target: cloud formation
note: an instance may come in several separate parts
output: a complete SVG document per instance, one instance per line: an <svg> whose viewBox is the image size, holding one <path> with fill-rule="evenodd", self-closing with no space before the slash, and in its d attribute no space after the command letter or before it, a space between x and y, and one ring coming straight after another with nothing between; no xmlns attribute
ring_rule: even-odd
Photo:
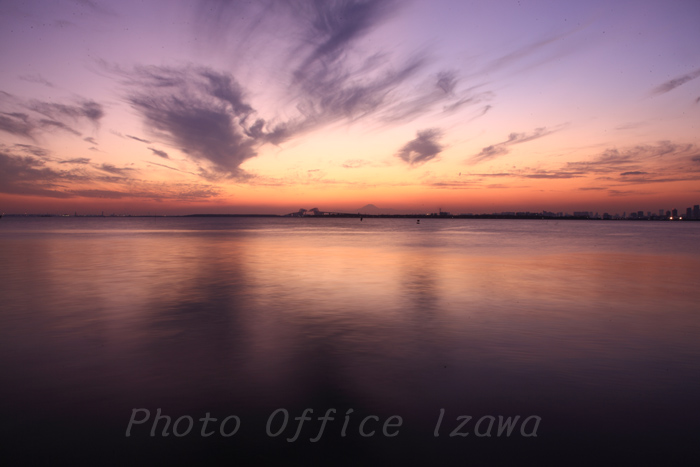
<svg viewBox="0 0 700 467"><path fill-rule="evenodd" d="M70 105L45 102L34 100L28 104L29 109L55 120L64 121L68 119L75 121L82 119L87 119L96 125L99 121L104 115L104 111L101 104L90 100L86 100L74 105Z"/></svg>
<svg viewBox="0 0 700 467"><path fill-rule="evenodd" d="M82 136L75 126L87 122L97 127L104 114L103 105L91 100L79 99L73 104L65 104L35 100L24 100L6 93L1 93L0 105L3 109L0 113L0 130L13 135L34 140L38 134L47 131L61 130L77 136Z"/></svg>
<svg viewBox="0 0 700 467"><path fill-rule="evenodd" d="M622 148L608 148L590 160L567 162L552 169L525 168L508 172L484 174L470 174L476 176L489 177L506 177L536 179L557 179L588 178L596 180L596 186L580 188L578 190L603 190L618 186L700 180L700 168L695 163L700 161L700 148L693 144L681 144L668 141L661 141L655 144L641 145Z"/></svg>
<svg viewBox="0 0 700 467"><path fill-rule="evenodd" d="M127 133L126 137L142 143L151 144L151 141L146 140L135 136L129 135Z"/></svg>
<svg viewBox="0 0 700 467"><path fill-rule="evenodd" d="M165 159L170 159L168 154L164 151L149 147L148 149L152 151L154 153L153 154Z"/></svg>
<svg viewBox="0 0 700 467"><path fill-rule="evenodd" d="M27 74L19 76L21 80L29 82L43 85L49 87L54 87L54 85L38 73L32 74Z"/></svg>
<svg viewBox="0 0 700 467"><path fill-rule="evenodd" d="M200 67L173 68L169 67L140 67L131 72L122 72L131 91L126 99L141 115L148 130L155 138L180 149L194 160L206 163L215 174L231 177L245 177L239 166L246 160L255 156L257 147L267 142L278 143L285 139L286 129L283 125L272 126L261 118L254 119L255 110L246 102L243 89L231 75ZM210 173L205 167L202 174ZM140 141L146 140L129 136Z"/></svg>
<svg viewBox="0 0 700 467"><path fill-rule="evenodd" d="M50 157L43 149L27 145L16 145L12 148L0 147L0 193L63 199L80 197L117 199L124 198L137 198L155 200L170 200L193 201L210 199L220 195L220 190L207 184L172 182L150 182L129 177L137 171L131 168L122 168L109 164L94 164L87 158L79 158L60 160ZM101 188L93 188L97 182ZM40 154L40 158L32 154Z"/></svg>
<svg viewBox="0 0 700 467"><path fill-rule="evenodd" d="M412 166L422 164L433 159L444 149L439 140L443 133L438 129L427 129L422 131L417 131L417 137L404 145L397 154L400 159Z"/></svg>
<svg viewBox="0 0 700 467"><path fill-rule="evenodd" d="M203 0L200 10L204 21L202 26L218 43L234 41L245 45L245 49L236 49L236 55L246 55L250 49L271 51L280 57L271 72L283 79L288 79L287 100L300 114L284 124L280 141L299 133L313 130L338 121L354 122L367 117L382 115L384 120L411 118L422 108L453 94L454 84L446 72L438 76L437 93L431 85L423 97L404 97L406 105L394 108L401 96L396 95L397 88L419 73L427 63L426 52L418 51L400 59L394 59L390 53L380 50L366 51L359 48L357 43L400 9L400 2L393 0L349 0L324 2L312 0L271 0L265 3L246 4L221 0ZM270 50L270 37L284 36L285 41L278 44L281 50ZM242 17L255 18L255 21L241 21Z"/></svg>
<svg viewBox="0 0 700 467"><path fill-rule="evenodd" d="M666 82L655 88L652 92L654 94L663 94L669 92L678 87L690 81L700 77L700 68L691 72L675 78Z"/></svg>
<svg viewBox="0 0 700 467"><path fill-rule="evenodd" d="M485 147L477 154L469 158L467 162L470 164L474 164L494 159L498 157L509 153L509 146L523 143L547 136L563 128L563 125L552 129L545 127L536 128L532 133L522 133L512 132L505 141Z"/></svg>
<svg viewBox="0 0 700 467"><path fill-rule="evenodd" d="M48 167L44 160L30 156L17 156L7 152L0 152L0 192L10 194L19 194L33 196L39 196L55 198L67 198L71 196L60 189L61 183L70 180L74 181L79 178L75 174L65 171L57 171Z"/></svg>
<svg viewBox="0 0 700 467"><path fill-rule="evenodd" d="M127 176L135 169L131 168L120 168L115 166L111 164L103 163L98 168L103 171L113 174L121 176Z"/></svg>
<svg viewBox="0 0 700 467"><path fill-rule="evenodd" d="M17 112L4 112L0 114L0 130L11 134L28 138L32 138L32 134L35 129L35 125L29 120L29 116L25 113Z"/></svg>
<svg viewBox="0 0 700 467"><path fill-rule="evenodd" d="M349 160L346 160L342 165L343 168L351 169L364 167L370 164L370 162L365 160L357 159L353 159Z"/></svg>

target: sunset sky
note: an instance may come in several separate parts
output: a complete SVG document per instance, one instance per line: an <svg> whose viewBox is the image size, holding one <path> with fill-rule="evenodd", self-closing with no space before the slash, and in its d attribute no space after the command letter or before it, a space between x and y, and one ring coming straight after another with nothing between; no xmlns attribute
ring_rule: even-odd
<svg viewBox="0 0 700 467"><path fill-rule="evenodd" d="M684 208L700 203L700 1L666 1L340 1L270 0L134 1L1 1L0 5L0 212L67 213L283 213L315 207L328 211L353 211L369 203L403 212L569 211L584 210L612 212Z"/></svg>

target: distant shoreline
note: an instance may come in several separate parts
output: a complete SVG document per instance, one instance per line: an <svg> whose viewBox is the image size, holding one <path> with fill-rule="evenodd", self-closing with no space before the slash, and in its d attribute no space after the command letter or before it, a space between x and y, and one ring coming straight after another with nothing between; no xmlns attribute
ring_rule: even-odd
<svg viewBox="0 0 700 467"><path fill-rule="evenodd" d="M417 214L368 214L335 213L324 215L305 215L247 214L195 214L173 215L70 215L48 214L4 214L3 217L51 217L106 218L229 218L233 217L238 218L242 217L253 218L293 218L316 219L354 218L393 219L498 219L521 220L585 220L608 221L691 221L700 221L700 219L686 218L672 218L674 219L656 217L648 218L607 218L584 216L549 216L533 214L527 215L507 215L499 214L445 215Z"/></svg>

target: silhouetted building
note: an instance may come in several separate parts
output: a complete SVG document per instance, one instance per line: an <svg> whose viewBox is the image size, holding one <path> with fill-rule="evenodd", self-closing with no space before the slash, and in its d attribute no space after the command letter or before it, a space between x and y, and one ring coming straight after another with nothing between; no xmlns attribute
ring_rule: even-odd
<svg viewBox="0 0 700 467"><path fill-rule="evenodd" d="M677 218L678 217L678 213L677 209L673 209L671 213L671 215L673 218Z"/></svg>
<svg viewBox="0 0 700 467"><path fill-rule="evenodd" d="M692 214L692 210L689 206L686 210L686 219L691 219L693 215Z"/></svg>

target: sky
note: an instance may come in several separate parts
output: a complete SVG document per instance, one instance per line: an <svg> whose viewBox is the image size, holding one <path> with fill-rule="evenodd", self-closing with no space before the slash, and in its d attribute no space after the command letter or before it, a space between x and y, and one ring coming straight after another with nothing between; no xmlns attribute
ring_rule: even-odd
<svg viewBox="0 0 700 467"><path fill-rule="evenodd" d="M394 212L417 213L448 211L456 214L513 211L582 211L611 212L682 210L700 202L700 1L557 1L239 0L163 1L0 1L0 211L7 213L115 213L120 214L255 213L281 214L316 207L323 211L353 212L369 203Z"/></svg>

